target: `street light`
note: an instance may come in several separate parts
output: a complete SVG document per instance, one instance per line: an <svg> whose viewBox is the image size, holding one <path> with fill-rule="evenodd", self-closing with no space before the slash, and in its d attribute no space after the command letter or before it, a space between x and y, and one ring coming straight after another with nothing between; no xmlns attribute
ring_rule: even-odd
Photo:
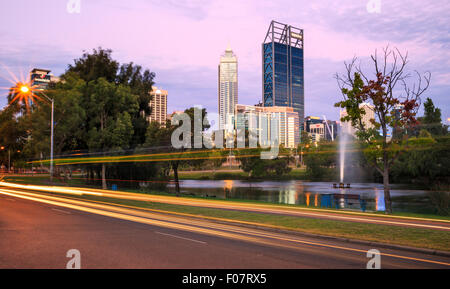
<svg viewBox="0 0 450 289"><path fill-rule="evenodd" d="M20 90L24 93L28 93L30 90L28 86L24 85L22 86L21 86Z"/></svg>
<svg viewBox="0 0 450 289"><path fill-rule="evenodd" d="M34 92L38 92L39 91L47 100L51 102L51 146L50 151L51 149L50 156L50 180L52 183L53 177L53 159L54 127L54 99L48 97L45 93L40 90L34 89L28 85L26 84L21 84L19 88L19 93L23 94L23 96L29 98L33 99L33 96L35 96Z"/></svg>

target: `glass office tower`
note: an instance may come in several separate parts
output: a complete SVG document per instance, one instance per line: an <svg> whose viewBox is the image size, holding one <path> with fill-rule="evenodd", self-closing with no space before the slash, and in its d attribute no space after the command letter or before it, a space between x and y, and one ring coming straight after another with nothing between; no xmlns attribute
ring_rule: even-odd
<svg viewBox="0 0 450 289"><path fill-rule="evenodd" d="M303 45L303 30L292 26L272 21L266 35L262 48L263 80L263 106L284 106L293 107L294 111L298 113L300 126L303 127L304 117L304 68Z"/></svg>

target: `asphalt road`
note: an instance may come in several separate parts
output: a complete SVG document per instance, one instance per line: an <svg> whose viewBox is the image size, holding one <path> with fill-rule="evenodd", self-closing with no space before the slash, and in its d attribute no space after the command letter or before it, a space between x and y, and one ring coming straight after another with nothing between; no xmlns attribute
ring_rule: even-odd
<svg viewBox="0 0 450 289"><path fill-rule="evenodd" d="M323 240L245 228L234 225L226 225L134 210L125 210L61 198L40 196L31 191L29 194L9 193L0 194L0 268L65 268L69 260L66 256L68 249L76 249L81 252L81 268L279 268L365 268L368 261L366 253L370 249L378 249L381 253L381 268L450 268L450 258L382 248L376 248L342 242Z"/></svg>

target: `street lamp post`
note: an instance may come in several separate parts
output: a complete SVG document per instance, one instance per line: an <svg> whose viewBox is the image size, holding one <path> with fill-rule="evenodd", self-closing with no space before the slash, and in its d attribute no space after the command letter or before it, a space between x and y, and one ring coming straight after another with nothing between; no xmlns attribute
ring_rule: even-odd
<svg viewBox="0 0 450 289"><path fill-rule="evenodd" d="M51 102L51 144L50 163L50 182L54 181L53 180L53 166L54 140L54 99L50 99L50 98L46 96Z"/></svg>
<svg viewBox="0 0 450 289"><path fill-rule="evenodd" d="M53 150L54 144L54 99L47 96L43 91L39 91L47 100L51 102L51 138L50 159L50 182L54 181L53 180L53 160L54 148ZM24 94L28 96L30 96L33 92L29 85L21 85L20 87L20 91Z"/></svg>

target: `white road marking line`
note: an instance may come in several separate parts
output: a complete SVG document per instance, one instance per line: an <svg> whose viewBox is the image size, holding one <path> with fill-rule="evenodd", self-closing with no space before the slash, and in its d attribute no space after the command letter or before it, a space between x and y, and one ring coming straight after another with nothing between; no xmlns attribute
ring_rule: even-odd
<svg viewBox="0 0 450 289"><path fill-rule="evenodd" d="M199 243L203 244L207 244L207 242L196 240L192 239L179 236L166 233L158 232L160 231L155 231L155 233L163 235L170 236L172 237L186 240Z"/></svg>
<svg viewBox="0 0 450 289"><path fill-rule="evenodd" d="M63 213L68 214L72 214L69 212L65 211L55 208L51 208L52 210Z"/></svg>

